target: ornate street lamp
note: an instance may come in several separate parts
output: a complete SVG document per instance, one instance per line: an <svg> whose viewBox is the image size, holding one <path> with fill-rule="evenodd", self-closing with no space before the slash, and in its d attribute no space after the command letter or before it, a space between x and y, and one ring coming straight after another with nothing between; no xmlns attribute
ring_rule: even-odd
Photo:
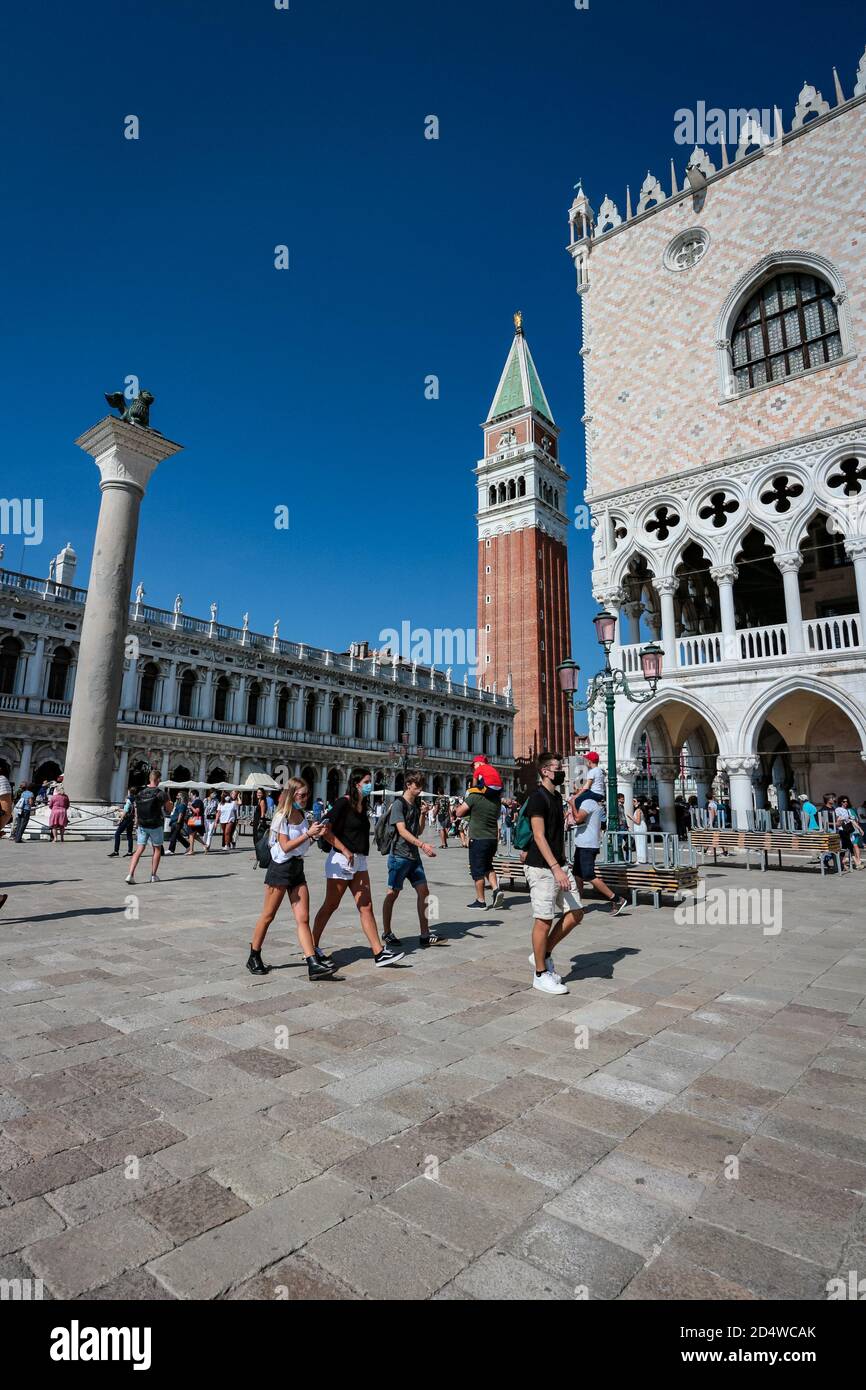
<svg viewBox="0 0 866 1390"><path fill-rule="evenodd" d="M603 609L593 620L598 640L605 653L604 669L591 678L584 702L577 699L580 668L570 657L556 668L561 689L571 700L574 710L588 711L601 695L604 699L607 717L608 791L608 830L619 830L618 816L614 709L616 695L621 694L634 703L644 703L654 697L662 672L664 649L654 642L642 649L639 654L642 674L650 689L643 695L635 694L630 687L625 671L610 665L610 651L615 638L617 617Z"/></svg>
<svg viewBox="0 0 866 1390"><path fill-rule="evenodd" d="M403 780L405 785L406 774L409 768L410 759L419 759L422 755L423 749L419 746L409 745L408 734L404 732L401 737L399 742L391 746L390 760L395 770L402 765Z"/></svg>

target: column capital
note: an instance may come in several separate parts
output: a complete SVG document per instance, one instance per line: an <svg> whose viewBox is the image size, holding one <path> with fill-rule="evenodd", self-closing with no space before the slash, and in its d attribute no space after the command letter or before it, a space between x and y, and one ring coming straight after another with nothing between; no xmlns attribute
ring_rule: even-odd
<svg viewBox="0 0 866 1390"><path fill-rule="evenodd" d="M636 760L626 760L624 761L618 761L616 765L617 777L627 781L632 779L638 774L638 764Z"/></svg>
<svg viewBox="0 0 866 1390"><path fill-rule="evenodd" d="M619 608L626 602L627 596L626 592L621 588L608 590L598 595L598 601L606 608Z"/></svg>
<svg viewBox="0 0 866 1390"><path fill-rule="evenodd" d="M159 463L180 451L183 446L167 439L153 430L129 424L115 417L104 418L74 442L93 457L100 472L101 489L118 487L144 494L149 479Z"/></svg>
<svg viewBox="0 0 866 1390"><path fill-rule="evenodd" d="M667 596L671 596L676 592L679 582L678 578L674 576L662 576L660 577L653 577L652 582L653 586L660 595Z"/></svg>
<svg viewBox="0 0 866 1390"><path fill-rule="evenodd" d="M843 541L845 551L849 558L853 560L866 558L866 536L859 536L855 537L847 538Z"/></svg>
<svg viewBox="0 0 866 1390"><path fill-rule="evenodd" d="M760 760L756 756L746 756L718 757L717 762L718 771L729 775L750 776L756 771L760 764Z"/></svg>
<svg viewBox="0 0 866 1390"><path fill-rule="evenodd" d="M727 584L733 584L738 579L738 570L736 566L732 565L711 566L709 573L711 577L717 585Z"/></svg>
<svg viewBox="0 0 866 1390"><path fill-rule="evenodd" d="M803 555L798 551L789 551L776 553L773 558L775 563L782 574L798 572L802 565L803 561Z"/></svg>
<svg viewBox="0 0 866 1390"><path fill-rule="evenodd" d="M676 762L663 759L658 761L653 760L650 767L651 774L655 776L657 781L672 782L675 780L679 772L679 767Z"/></svg>

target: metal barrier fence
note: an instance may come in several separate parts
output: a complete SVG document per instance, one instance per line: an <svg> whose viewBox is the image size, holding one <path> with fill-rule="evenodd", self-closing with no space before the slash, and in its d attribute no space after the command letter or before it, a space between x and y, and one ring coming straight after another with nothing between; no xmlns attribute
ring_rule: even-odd
<svg viewBox="0 0 866 1390"><path fill-rule="evenodd" d="M696 853L689 843L680 841L675 832L649 831L645 837L635 835L630 831L604 831L602 835L598 863L645 863L660 869L666 869L696 864ZM569 862L573 862L576 831L571 828L566 835L566 846Z"/></svg>

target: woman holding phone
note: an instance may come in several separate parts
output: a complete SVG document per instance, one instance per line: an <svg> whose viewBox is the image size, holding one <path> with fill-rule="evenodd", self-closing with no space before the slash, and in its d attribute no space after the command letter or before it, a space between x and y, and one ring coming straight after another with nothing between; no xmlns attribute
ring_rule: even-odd
<svg viewBox="0 0 866 1390"><path fill-rule="evenodd" d="M350 775L347 794L336 801L329 814L322 830L323 837L331 847L325 864L326 896L315 918L313 933L316 949L331 917L339 905L346 891L350 890L359 914L361 926L372 952L374 965L380 967L394 964L405 956L401 948L380 940L372 905L368 860L370 841L370 823L367 809L373 789L372 772L368 769L356 769Z"/></svg>
<svg viewBox="0 0 866 1390"><path fill-rule="evenodd" d="M287 892L296 922L299 942L307 963L309 980L314 981L331 978L337 968L334 962L317 950L309 926L309 893L304 871L304 858L314 840L318 839L322 831L321 825L313 821L308 827L305 810L309 794L307 782L293 777L287 783L280 797L272 819L269 832L271 862L266 872L263 909L254 929L247 966L251 973L258 975L267 974L270 968L261 961L261 950L268 930Z"/></svg>

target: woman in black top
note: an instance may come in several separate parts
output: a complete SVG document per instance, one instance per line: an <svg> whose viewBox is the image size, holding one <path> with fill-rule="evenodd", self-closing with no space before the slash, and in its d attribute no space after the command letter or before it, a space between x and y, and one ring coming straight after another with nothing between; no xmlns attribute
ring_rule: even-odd
<svg viewBox="0 0 866 1390"><path fill-rule="evenodd" d="M360 918L361 925L372 952L375 966L390 965L403 958L404 952L389 945L389 941L381 942L373 910L368 865L370 841L370 824L367 809L373 788L372 773L367 769L356 769L350 776L346 795L338 799L325 818L322 838L331 846L325 865L327 887L325 899L315 918L313 934L317 950L328 922L340 903L347 889L351 890Z"/></svg>

